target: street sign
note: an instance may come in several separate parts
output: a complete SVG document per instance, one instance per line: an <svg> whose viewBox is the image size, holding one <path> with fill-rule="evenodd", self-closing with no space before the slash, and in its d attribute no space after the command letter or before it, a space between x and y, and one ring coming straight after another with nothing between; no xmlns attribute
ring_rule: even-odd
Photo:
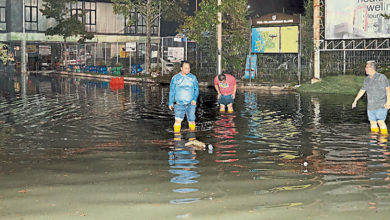
<svg viewBox="0 0 390 220"><path fill-rule="evenodd" d="M129 42L127 43L126 44L126 52L136 52L136 42Z"/></svg>

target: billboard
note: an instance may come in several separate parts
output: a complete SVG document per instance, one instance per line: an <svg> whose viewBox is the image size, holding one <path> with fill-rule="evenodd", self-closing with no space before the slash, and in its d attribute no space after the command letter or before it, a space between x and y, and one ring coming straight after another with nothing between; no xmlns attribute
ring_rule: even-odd
<svg viewBox="0 0 390 220"><path fill-rule="evenodd" d="M252 28L252 52L255 53L298 53L298 45L299 31L298 26L284 26L282 27L266 27Z"/></svg>
<svg viewBox="0 0 390 220"><path fill-rule="evenodd" d="M386 13L390 13L390 0L342 0L344 1L336 0L327 0L325 10L326 15L325 18L325 39L354 39L377 38L386 38L390 37L390 24L389 20L384 18L381 14Z"/></svg>
<svg viewBox="0 0 390 220"><path fill-rule="evenodd" d="M184 47L168 47L168 60L171 62L179 62L183 60L184 60Z"/></svg>

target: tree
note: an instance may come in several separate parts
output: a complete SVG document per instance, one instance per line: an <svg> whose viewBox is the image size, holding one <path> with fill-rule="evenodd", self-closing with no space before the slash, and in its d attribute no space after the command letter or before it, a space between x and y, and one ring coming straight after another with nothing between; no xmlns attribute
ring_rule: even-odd
<svg viewBox="0 0 390 220"><path fill-rule="evenodd" d="M79 38L78 42L81 43L88 39L92 39L94 36L94 34L86 31L85 26L81 21L84 14L77 14L71 15L71 11L70 8L71 4L77 3L77 0L43 0L43 9L39 9L47 19L54 19L57 23L56 25L47 29L45 33L47 35L58 35L63 37L64 43L64 51L68 51L66 43L68 38L74 36ZM65 52L65 66L67 66L67 53Z"/></svg>
<svg viewBox="0 0 390 220"><path fill-rule="evenodd" d="M174 20L178 21L184 17L184 9L188 4L187 0L112 0L114 11L116 14L120 14L125 17L127 22L126 25L131 26L135 22L137 18L132 16L136 12L140 13L144 18L146 22L146 58L145 62L146 68L146 72L149 73L151 72L151 29L152 24L160 17L160 12L165 20Z"/></svg>
<svg viewBox="0 0 390 220"><path fill-rule="evenodd" d="M248 1L246 0L223 0L221 6L218 6L216 0L204 0L199 4L200 10L193 16L187 16L183 25L181 25L179 29L183 31L191 39L197 41L198 45L205 50L209 54L211 59L216 63L217 55L217 51L216 28L218 23L217 14L220 10L223 15L222 25L223 33L222 65L225 70L231 68L234 73L242 70L242 65L245 60L246 55L248 51L249 27L249 23L246 17L248 13L247 9Z"/></svg>
<svg viewBox="0 0 390 220"><path fill-rule="evenodd" d="M309 74L311 74L312 70L311 68L313 63L314 57L314 45L313 40L314 42L313 19L313 0L305 0L304 5L305 14L302 17L302 31L301 35L302 41L302 58L308 62L309 64L310 62L310 68L306 77L304 78L310 79L313 77Z"/></svg>

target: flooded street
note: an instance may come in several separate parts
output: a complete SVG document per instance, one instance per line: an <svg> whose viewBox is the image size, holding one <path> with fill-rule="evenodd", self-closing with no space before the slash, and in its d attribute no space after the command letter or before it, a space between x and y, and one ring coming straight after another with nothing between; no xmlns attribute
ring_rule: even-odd
<svg viewBox="0 0 390 220"><path fill-rule="evenodd" d="M301 94L297 93L276 93L238 90L234 113L220 113L217 105L215 89L201 87L196 115L197 130L193 135L186 131L187 123L183 123L184 130L181 140L174 140L173 127L174 115L168 108L168 97L169 87L142 83L125 85L123 90L111 90L109 82L67 77L58 75L22 77L18 74L0 73L0 219L277 219L387 219L390 214L390 151L386 137L370 134L366 113L366 102L360 102L357 108L352 111L353 96ZM185 141L190 135L213 146L212 150L198 150L185 146Z"/></svg>

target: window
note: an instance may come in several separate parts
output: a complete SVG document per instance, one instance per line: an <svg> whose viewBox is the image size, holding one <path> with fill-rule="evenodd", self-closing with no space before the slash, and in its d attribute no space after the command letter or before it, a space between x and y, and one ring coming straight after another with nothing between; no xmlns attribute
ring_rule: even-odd
<svg viewBox="0 0 390 220"><path fill-rule="evenodd" d="M96 30L96 0L92 0L88 1L82 0L84 1L78 1L78 2L71 5L71 15L79 15L79 19L84 25L85 23L85 30L89 32L95 32Z"/></svg>
<svg viewBox="0 0 390 220"><path fill-rule="evenodd" d="M26 31L38 31L38 0L25 0L25 19Z"/></svg>
<svg viewBox="0 0 390 220"><path fill-rule="evenodd" d="M129 19L127 17L125 20L125 31L126 34L141 35L146 35L146 20L142 14L134 11L131 12L131 17L136 19L135 20L130 26L127 26L126 23L127 24ZM157 18L151 26L151 34L153 35L157 35L158 33L158 27L159 21Z"/></svg>
<svg viewBox="0 0 390 220"><path fill-rule="evenodd" d="M5 31L6 29L6 17L5 12L6 0L0 0L0 31Z"/></svg>
<svg viewBox="0 0 390 220"><path fill-rule="evenodd" d="M85 16L85 20L84 22L86 26L86 31L91 32L95 32L96 30L96 2L92 2L86 2L85 5L86 14Z"/></svg>

